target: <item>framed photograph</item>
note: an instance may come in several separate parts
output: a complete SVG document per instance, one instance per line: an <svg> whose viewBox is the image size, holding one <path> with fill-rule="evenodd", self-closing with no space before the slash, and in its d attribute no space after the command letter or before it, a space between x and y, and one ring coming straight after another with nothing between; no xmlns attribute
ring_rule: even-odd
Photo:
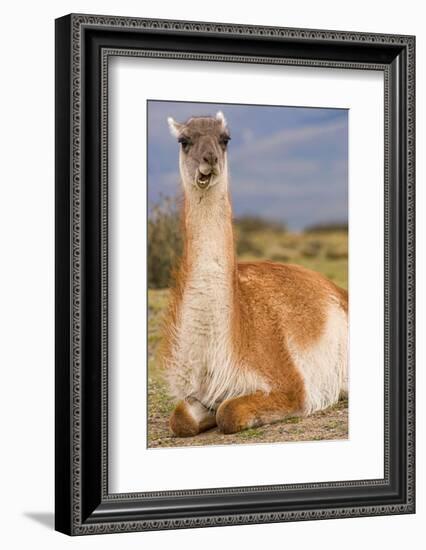
<svg viewBox="0 0 426 550"><path fill-rule="evenodd" d="M414 295L415 37L390 35L72 14L56 20L56 530L73 535L415 513L414 389Z"/></svg>

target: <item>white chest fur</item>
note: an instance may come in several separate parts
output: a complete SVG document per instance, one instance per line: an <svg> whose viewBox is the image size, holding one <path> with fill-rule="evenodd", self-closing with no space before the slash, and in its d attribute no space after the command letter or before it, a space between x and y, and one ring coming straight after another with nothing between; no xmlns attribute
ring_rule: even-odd
<svg viewBox="0 0 426 550"><path fill-rule="evenodd" d="M237 363L233 353L232 336L232 308L233 300L232 277L233 264L231 222L225 216L227 206L219 201L214 205L206 201L204 205L200 204L190 213L191 247L190 253L191 263L185 284L176 331L175 345L173 350L170 374L171 389L178 399L193 396L210 408L216 408L221 401L228 398L253 392L264 386L258 376Z"/></svg>

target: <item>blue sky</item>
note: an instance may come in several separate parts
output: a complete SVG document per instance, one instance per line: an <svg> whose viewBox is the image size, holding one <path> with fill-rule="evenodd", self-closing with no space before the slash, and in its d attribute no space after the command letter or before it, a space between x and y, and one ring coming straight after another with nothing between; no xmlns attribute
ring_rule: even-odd
<svg viewBox="0 0 426 550"><path fill-rule="evenodd" d="M213 103L192 103L164 101L148 101L148 199L150 204L157 202L161 194L171 196L180 194L178 162L178 144L168 130L167 117L171 116L181 123L191 116L214 115L219 109L223 112L228 122L232 138L228 151L233 207L235 218L245 214L256 215L287 223L292 230L300 230L314 223L333 222L346 222L348 217L348 111L342 109L241 105Z"/></svg>

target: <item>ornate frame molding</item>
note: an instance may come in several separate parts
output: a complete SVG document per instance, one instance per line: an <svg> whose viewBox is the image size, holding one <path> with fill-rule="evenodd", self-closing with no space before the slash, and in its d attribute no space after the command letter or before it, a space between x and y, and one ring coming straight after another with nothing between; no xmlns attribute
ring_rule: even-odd
<svg viewBox="0 0 426 550"><path fill-rule="evenodd" d="M414 512L414 262L415 77L415 37L315 30L85 15L71 15L57 20L57 158L56 191L61 197L57 204L57 217L67 216L68 225L57 218L57 244L66 250L57 251L57 312L58 348L56 365L57 465L57 529L74 535L208 526L409 513ZM107 203L108 199L108 150L107 135L108 113L108 60L111 56L131 56L250 63L265 63L384 71L385 81L385 440L385 475L383 480L346 481L342 482L149 493L108 494L107 449L108 355L107 351L108 281ZM403 437L406 445L406 468L399 472L399 497L378 504L314 506L308 503L305 510L288 509L264 511L260 508L247 513L234 512L153 518L142 510L131 518L124 511L127 505L134 508L144 499L187 497L247 496L254 493L299 493L309 490L369 489L394 485L394 451L391 444L394 437ZM90 104L91 84L87 69L97 62L100 86L100 118L93 127L99 134L99 214L97 218L100 239L99 264L99 389L101 394L96 420L100 446L94 467L84 465L88 449L84 428L88 413L84 406L88 394L86 349L90 344L84 329L87 306L88 249L87 232L93 230L87 213L85 200L89 178L87 170L87 130ZM112 43L90 46L89 33L96 42L96 32L110 30L117 36L170 36L178 40L180 35L196 41L197 36L229 37L241 44L253 39L304 45L324 45L325 58L204 52L122 46ZM389 58L379 62L367 57L357 62L355 53L360 45L367 45L376 52L387 52ZM404 425L397 434L393 430L392 410L395 406L395 394L401 401L400 406L405 410ZM395 314L402 319L402 328L398 334L406 340L396 346L393 339L400 321L394 326ZM401 105L406 107L404 124L396 129L395 108L402 115ZM334 46L351 53L347 59L333 59ZM395 367L403 378L403 389L395 388ZM88 472L100 473L96 482L87 483ZM61 307L67 299L70 308L64 312ZM393 302L397 286L399 305ZM63 401L64 391L69 391L69 400ZM396 261L401 262L397 270L393 267Z"/></svg>

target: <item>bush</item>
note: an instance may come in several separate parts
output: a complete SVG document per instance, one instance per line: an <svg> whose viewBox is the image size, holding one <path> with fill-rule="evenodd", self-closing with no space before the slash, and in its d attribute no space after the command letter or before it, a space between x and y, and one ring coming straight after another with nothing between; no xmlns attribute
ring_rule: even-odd
<svg viewBox="0 0 426 550"><path fill-rule="evenodd" d="M148 255L147 259L148 285L149 288L166 288L170 286L171 280L171 273L182 253L182 238L180 226L180 219L176 199L165 197L161 197L160 202L154 205L150 209L148 219Z"/></svg>
<svg viewBox="0 0 426 550"><path fill-rule="evenodd" d="M307 258L313 258L319 256L322 248L322 242L319 240L311 240L304 244L301 251L302 256L306 257Z"/></svg>
<svg viewBox="0 0 426 550"><path fill-rule="evenodd" d="M348 232L348 222L329 222L327 223L321 223L312 225L305 228L304 233L320 233L343 232Z"/></svg>
<svg viewBox="0 0 426 550"><path fill-rule="evenodd" d="M236 233L236 250L238 256L249 255L257 257L262 257L262 250L247 234L242 232L239 229Z"/></svg>
<svg viewBox="0 0 426 550"><path fill-rule="evenodd" d="M343 243L339 243L334 245L335 246L329 246L326 251L326 258L333 260L344 259L348 258L348 251L347 244L348 243L344 242Z"/></svg>
<svg viewBox="0 0 426 550"><path fill-rule="evenodd" d="M234 220L234 224L238 229L241 234L248 234L261 231L285 232L287 229L286 224L275 221L265 219L257 216L245 215Z"/></svg>

